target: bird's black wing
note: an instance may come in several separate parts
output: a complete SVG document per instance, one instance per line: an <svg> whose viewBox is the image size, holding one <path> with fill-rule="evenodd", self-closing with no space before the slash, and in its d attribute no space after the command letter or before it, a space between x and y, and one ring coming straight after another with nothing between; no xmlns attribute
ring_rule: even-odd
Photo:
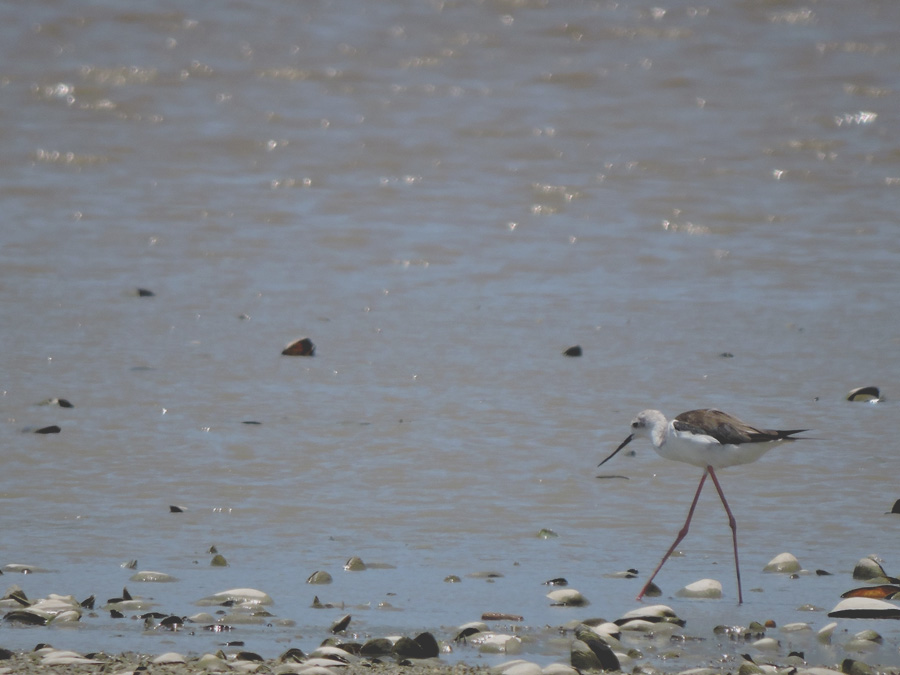
<svg viewBox="0 0 900 675"><path fill-rule="evenodd" d="M676 430L708 435L714 438L722 444L738 445L744 443L755 443L788 439L792 435L806 430L784 430L760 429L751 426L731 415L715 409L704 409L688 411L677 416L673 423Z"/></svg>

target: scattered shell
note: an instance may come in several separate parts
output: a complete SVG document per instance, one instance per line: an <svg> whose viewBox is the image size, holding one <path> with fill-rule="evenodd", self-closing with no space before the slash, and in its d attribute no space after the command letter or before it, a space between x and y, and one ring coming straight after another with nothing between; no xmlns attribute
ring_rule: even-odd
<svg viewBox="0 0 900 675"><path fill-rule="evenodd" d="M900 499L899 499L895 501L893 506L890 512L892 514L900 514Z"/></svg>
<svg viewBox="0 0 900 675"><path fill-rule="evenodd" d="M483 622L470 622L460 626L457 630L454 640L456 642L463 641L473 635L480 633L486 633L490 630L487 624Z"/></svg>
<svg viewBox="0 0 900 675"><path fill-rule="evenodd" d="M155 293L148 289L140 287L136 289L136 293L138 297L154 297Z"/></svg>
<svg viewBox="0 0 900 675"><path fill-rule="evenodd" d="M478 634L477 637L473 637L469 642L478 646L481 653L500 653L513 654L521 651L521 640L516 636L508 634L487 632Z"/></svg>
<svg viewBox="0 0 900 675"><path fill-rule="evenodd" d="M622 578L629 579L637 577L639 573L637 569L632 568L627 570L623 571L609 573L603 574L603 577L608 578Z"/></svg>
<svg viewBox="0 0 900 675"><path fill-rule="evenodd" d="M199 658L196 662L196 665L200 668L208 672L223 672L229 670L230 667L227 661L213 654L206 653Z"/></svg>
<svg viewBox="0 0 900 675"><path fill-rule="evenodd" d="M363 571L367 569L367 567L360 557L356 556L352 556L352 557L348 559L344 566L344 570L351 571Z"/></svg>
<svg viewBox="0 0 900 675"><path fill-rule="evenodd" d="M442 580L446 583L459 583L461 582L461 578L459 576L455 575L450 575L446 577Z"/></svg>
<svg viewBox="0 0 900 675"><path fill-rule="evenodd" d="M753 642L752 646L757 649L763 651L777 651L781 646L779 641L770 637L765 637Z"/></svg>
<svg viewBox="0 0 900 675"><path fill-rule="evenodd" d="M216 554L211 560L210 565L213 566L218 566L223 567L228 566L228 563L224 556L220 554Z"/></svg>
<svg viewBox="0 0 900 675"><path fill-rule="evenodd" d="M151 663L158 664L182 664L186 662L185 656L175 652L169 652L160 655L153 659Z"/></svg>
<svg viewBox="0 0 900 675"><path fill-rule="evenodd" d="M852 576L854 580L872 581L891 580L879 563L871 557L867 557L859 560L853 570Z"/></svg>
<svg viewBox="0 0 900 675"><path fill-rule="evenodd" d="M841 665L841 673L848 675L873 675L876 671L870 666L860 661L848 658L843 661Z"/></svg>
<svg viewBox="0 0 900 675"><path fill-rule="evenodd" d="M685 621L679 618L671 608L665 605L660 604L637 608L628 612L614 622L624 630L643 630L643 628L638 629L632 626L632 624L638 625L641 621L651 625L664 624L669 624L675 627L684 627Z"/></svg>
<svg viewBox="0 0 900 675"><path fill-rule="evenodd" d="M337 633L341 632L345 630L349 624L351 620L351 614L347 614L342 617L333 623L329 629L331 633Z"/></svg>
<svg viewBox="0 0 900 675"><path fill-rule="evenodd" d="M568 357L578 357L582 356L582 349L580 345L574 345L564 350L563 354Z"/></svg>
<svg viewBox="0 0 900 675"><path fill-rule="evenodd" d="M722 586L719 581L712 579L702 579L688 585L676 592L677 597L698 598L706 598L717 599L722 597Z"/></svg>
<svg viewBox="0 0 900 675"><path fill-rule="evenodd" d="M867 641L879 643L879 644L883 643L883 639L881 635L875 631L871 629L866 629L854 635L854 639Z"/></svg>
<svg viewBox="0 0 900 675"><path fill-rule="evenodd" d="M481 620L486 621L513 621L520 622L524 620L524 616L505 613L493 612L486 612L482 614Z"/></svg>
<svg viewBox="0 0 900 675"><path fill-rule="evenodd" d="M841 598L858 597L864 597L882 599L892 599L900 593L900 586L893 584L884 584L876 586L855 588L845 592L840 596Z"/></svg>
<svg viewBox="0 0 900 675"><path fill-rule="evenodd" d="M617 671L621 668L618 659L614 653L598 638L592 645L580 640L574 640L570 649L570 662L572 667L578 671L605 670L612 670ZM594 645L602 652L602 658L595 650Z"/></svg>
<svg viewBox="0 0 900 675"><path fill-rule="evenodd" d="M61 432L61 428L57 425L51 425L49 426L43 427L35 430L34 433L37 434L57 434Z"/></svg>
<svg viewBox="0 0 900 675"><path fill-rule="evenodd" d="M568 665L560 663L552 663L543 668L543 675L579 675L578 671Z"/></svg>
<svg viewBox="0 0 900 675"><path fill-rule="evenodd" d="M315 356L315 346L311 340L307 337L303 337L287 345L281 353L282 355L299 356Z"/></svg>
<svg viewBox="0 0 900 675"><path fill-rule="evenodd" d="M795 573L801 571L801 565L795 556L786 552L776 556L764 567L763 571L767 573Z"/></svg>
<svg viewBox="0 0 900 675"><path fill-rule="evenodd" d="M882 401L879 388L875 386L865 386L863 387L855 388L848 393L847 398L848 401L857 402L865 402L876 403Z"/></svg>
<svg viewBox="0 0 900 675"><path fill-rule="evenodd" d="M39 405L55 405L62 408L74 408L74 406L71 402L66 399L62 398L52 398L41 402Z"/></svg>
<svg viewBox="0 0 900 675"><path fill-rule="evenodd" d="M3 566L3 571L9 574L34 574L37 572L48 572L43 567L39 567L36 565L24 565L20 563L9 563Z"/></svg>
<svg viewBox="0 0 900 675"><path fill-rule="evenodd" d="M494 675L543 675L543 671L539 665L535 663L519 659L506 662L490 668L490 672Z"/></svg>
<svg viewBox="0 0 900 675"><path fill-rule="evenodd" d="M218 592L214 595L203 598L195 603L200 606L205 606L220 605L227 602L229 603L253 605L268 605L273 604L273 600L269 595L259 590L246 588L241 588Z"/></svg>
<svg viewBox="0 0 900 675"><path fill-rule="evenodd" d="M48 621L47 617L37 613L26 610L14 610L5 614L3 618L6 622L28 625L46 625Z"/></svg>
<svg viewBox="0 0 900 675"><path fill-rule="evenodd" d="M548 539L560 537L557 533L551 529L546 528L542 528L537 534L538 538L543 539Z"/></svg>
<svg viewBox="0 0 900 675"><path fill-rule="evenodd" d="M393 643L389 640L385 638L372 638L362 645L360 649L360 655L365 656L383 656L391 654L393 650Z"/></svg>
<svg viewBox="0 0 900 675"><path fill-rule="evenodd" d="M132 560L121 563L120 567L128 569L136 569L137 567L137 560Z"/></svg>
<svg viewBox="0 0 900 675"><path fill-rule="evenodd" d="M42 656L41 661L41 665L47 667L77 665L92 665L101 664L104 662L93 659L89 659L75 652L71 651L57 650L51 649Z"/></svg>
<svg viewBox="0 0 900 675"><path fill-rule="evenodd" d="M658 597L662 595L662 591L655 583L651 582L646 587L644 591L644 597Z"/></svg>
<svg viewBox="0 0 900 675"><path fill-rule="evenodd" d="M873 619L884 618L900 618L900 608L893 604L878 599L853 597L842 600L827 614L831 618L869 618Z"/></svg>
<svg viewBox="0 0 900 675"><path fill-rule="evenodd" d="M322 571L316 571L306 579L306 584L328 584L332 583L333 579L329 572Z"/></svg>
<svg viewBox="0 0 900 675"><path fill-rule="evenodd" d="M826 644L830 644L833 633L835 629L838 625L837 622L832 622L821 628L817 633L817 640L821 643Z"/></svg>
<svg viewBox="0 0 900 675"><path fill-rule="evenodd" d="M563 587L568 585L568 581L565 578L559 577L557 578L551 579L547 581L543 582L543 585L558 586L563 586Z"/></svg>
<svg viewBox="0 0 900 675"><path fill-rule="evenodd" d="M586 606L589 602L580 592L574 589L565 588L552 591L546 594L546 597L550 599L553 605L564 606Z"/></svg>
<svg viewBox="0 0 900 675"><path fill-rule="evenodd" d="M392 651L394 654L402 658L422 659L435 658L439 655L439 647L437 641L431 633L426 632L420 634L413 639L406 637L401 637L394 643Z"/></svg>
<svg viewBox="0 0 900 675"><path fill-rule="evenodd" d="M170 505L169 508L171 513L181 513L187 511L187 507L176 505Z"/></svg>

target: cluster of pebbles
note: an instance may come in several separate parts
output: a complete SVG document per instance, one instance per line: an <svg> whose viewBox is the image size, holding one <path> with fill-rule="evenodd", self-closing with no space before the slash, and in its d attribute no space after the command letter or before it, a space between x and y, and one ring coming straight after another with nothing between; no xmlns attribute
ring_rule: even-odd
<svg viewBox="0 0 900 675"><path fill-rule="evenodd" d="M813 642L831 647L836 638L836 620L816 630L807 622L777 626L769 619L743 626L719 625L710 636L689 634L686 622L667 604L643 605L612 621L601 618L574 621L542 631L522 626L523 617L499 613L483 613L481 620L461 625L440 638L425 630L410 636L393 635L363 639L348 631L352 616L346 615L329 625L329 638L308 654L293 646L272 660L242 649L240 641L226 644L225 649L196 656L171 652L158 655L86 653L60 650L43 643L27 654L0 648L0 675L19 673L203 673L212 672L326 675L354 675L385 672L411 675L485 673L489 675L571 675L601 671L656 675L675 671L687 675L838 675L872 675L896 670L868 664L854 656L874 654L884 639L872 628L842 637L829 653L845 655L839 664L809 665L802 651L787 651L781 643ZM219 619L204 611L187 618L150 612L145 602L124 590L121 597L108 599L102 610L143 620L144 630L207 630L225 633L237 624L279 621L266 608L273 603L271 596L256 589L230 589L199 600L198 606L225 608ZM900 619L900 606L890 601L900 598L900 579L887 575L877 559L862 558L853 569L853 580L866 584L848 590L827 616L836 619ZM95 611L93 597L80 602L72 596L54 595L32 601L15 585L0 600L4 623L37 626L77 621ZM546 594L553 605L585 607L588 599L560 578L546 583L557 588ZM700 580L681 589L675 596L712 599L721 597L721 585L715 580ZM804 571L794 556L786 552L773 558L764 571L794 575L829 573ZM440 656L464 657L467 649L477 658L490 654L511 659L491 667L471 667L458 662L446 663ZM560 654L558 662L545 666L516 657L530 650L538 639L544 640L539 652ZM717 656L698 646L704 642L716 644ZM362 561L351 557L346 569L358 569ZM308 581L322 583L321 573L314 573ZM726 644L732 645L733 656L722 655ZM506 626L506 631L492 629L489 622Z"/></svg>

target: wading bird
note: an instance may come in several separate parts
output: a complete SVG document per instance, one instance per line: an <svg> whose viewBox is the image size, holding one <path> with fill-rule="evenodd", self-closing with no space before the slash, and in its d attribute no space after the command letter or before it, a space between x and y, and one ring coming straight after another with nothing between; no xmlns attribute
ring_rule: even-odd
<svg viewBox="0 0 900 675"><path fill-rule="evenodd" d="M715 409L694 410L682 413L669 422L660 411L648 409L638 414L631 424L632 432L599 466L607 462L634 439L645 437L649 438L656 452L664 458L687 463L702 468L703 472L685 522L677 537L637 597L640 601L665 562L687 534L694 511L707 476L711 477L727 514L732 532L738 591L738 602L742 604L742 594L735 520L714 470L754 462L774 446L784 441L797 440L789 437L807 430L803 429L787 430L757 429L733 416Z"/></svg>

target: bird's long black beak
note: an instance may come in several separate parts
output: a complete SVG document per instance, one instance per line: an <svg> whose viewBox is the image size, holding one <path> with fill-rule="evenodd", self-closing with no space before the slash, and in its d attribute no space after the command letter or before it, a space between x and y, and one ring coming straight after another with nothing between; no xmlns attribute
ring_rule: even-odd
<svg viewBox="0 0 900 675"><path fill-rule="evenodd" d="M608 456L608 457L598 464L598 467L601 466L614 457L618 452L632 441L634 437L634 434L631 434L619 445L613 453Z"/></svg>

